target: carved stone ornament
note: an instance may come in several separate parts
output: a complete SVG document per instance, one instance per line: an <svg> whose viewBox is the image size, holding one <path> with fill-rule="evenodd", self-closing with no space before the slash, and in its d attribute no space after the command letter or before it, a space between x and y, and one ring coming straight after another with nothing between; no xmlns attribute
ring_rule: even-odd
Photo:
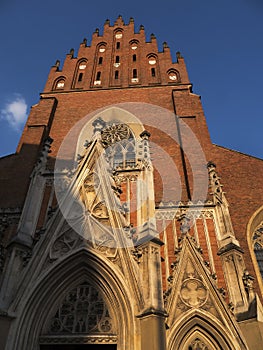
<svg viewBox="0 0 263 350"><path fill-rule="evenodd" d="M79 247L83 240L82 240L80 235L79 235L73 230L69 227L67 231L63 232L56 240L53 245L50 251L50 260L52 261L57 259L64 255L69 253L78 247Z"/></svg>
<svg viewBox="0 0 263 350"><path fill-rule="evenodd" d="M217 173L216 170L216 165L212 162L208 162L207 166L209 177L209 178L211 193L214 197L220 203L222 202L224 197L224 193L222 189L223 186L221 185L220 178Z"/></svg>
<svg viewBox="0 0 263 350"><path fill-rule="evenodd" d="M189 349L196 350L211 350L211 348L206 345L203 341L198 338L197 338L193 341L192 341L189 347Z"/></svg>
<svg viewBox="0 0 263 350"><path fill-rule="evenodd" d="M100 195L101 191L101 182L97 173L95 171L92 172L86 177L80 190L80 197L83 203L92 216L101 222L105 224L109 224L109 213L104 201Z"/></svg>
<svg viewBox="0 0 263 350"><path fill-rule="evenodd" d="M256 229L253 236L254 249L256 250L263 249L263 221Z"/></svg>
<svg viewBox="0 0 263 350"><path fill-rule="evenodd" d="M206 303L208 296L208 292L207 290L201 281L197 279L188 279L183 282L180 293L181 299L187 306L192 307L196 307L196 308L200 307Z"/></svg>
<svg viewBox="0 0 263 350"><path fill-rule="evenodd" d="M112 124L112 125L101 131L101 138L104 145L107 146L111 145L117 142L119 142L125 139L128 139L130 135L130 131L127 125L123 124Z"/></svg>
<svg viewBox="0 0 263 350"><path fill-rule="evenodd" d="M49 336L41 336L39 341L41 345L58 344L62 344L60 345L67 344L98 344L102 345L103 344L116 344L118 339L116 335L106 334L99 334L95 335L91 335L91 336L87 335L81 336L82 335L74 336L60 336L62 335L56 336L53 335Z"/></svg>
<svg viewBox="0 0 263 350"><path fill-rule="evenodd" d="M101 293L86 281L77 287L69 291L51 320L49 328L49 334L79 334L114 333L113 330L112 320L105 302L102 297Z"/></svg>

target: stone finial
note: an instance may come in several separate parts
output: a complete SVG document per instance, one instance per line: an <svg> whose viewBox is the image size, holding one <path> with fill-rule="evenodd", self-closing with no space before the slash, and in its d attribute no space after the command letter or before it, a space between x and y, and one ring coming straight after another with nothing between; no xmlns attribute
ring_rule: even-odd
<svg viewBox="0 0 263 350"><path fill-rule="evenodd" d="M177 59L182 58L183 58L180 51L177 51L176 54Z"/></svg>
<svg viewBox="0 0 263 350"><path fill-rule="evenodd" d="M169 47L166 41L164 42L163 43L163 48L168 48Z"/></svg>
<svg viewBox="0 0 263 350"><path fill-rule="evenodd" d="M99 35L99 28L96 28L94 32L95 33Z"/></svg>
<svg viewBox="0 0 263 350"><path fill-rule="evenodd" d="M72 47L70 50L70 55L73 56L74 56L74 49Z"/></svg>
<svg viewBox="0 0 263 350"><path fill-rule="evenodd" d="M110 20L108 19L106 19L104 25L110 25Z"/></svg>
<svg viewBox="0 0 263 350"><path fill-rule="evenodd" d="M55 67L59 68L60 64L60 60L56 60Z"/></svg>
<svg viewBox="0 0 263 350"><path fill-rule="evenodd" d="M144 26L142 25L140 25L140 30L144 30Z"/></svg>
<svg viewBox="0 0 263 350"><path fill-rule="evenodd" d="M82 44L85 44L83 45L87 46L87 40L88 39L84 38Z"/></svg>
<svg viewBox="0 0 263 350"><path fill-rule="evenodd" d="M148 140L151 135L147 130L144 130L140 135L141 138L145 140Z"/></svg>
<svg viewBox="0 0 263 350"><path fill-rule="evenodd" d="M132 17L130 17L130 22L128 23L134 23L134 18Z"/></svg>
<svg viewBox="0 0 263 350"><path fill-rule="evenodd" d="M207 169L215 169L216 168L216 164L214 162L210 161L207 163Z"/></svg>
<svg viewBox="0 0 263 350"><path fill-rule="evenodd" d="M115 25L124 24L124 22L122 16L123 15L119 15L115 22Z"/></svg>
<svg viewBox="0 0 263 350"><path fill-rule="evenodd" d="M41 173L45 168L47 163L48 158L48 154L51 153L51 145L53 141L53 139L52 138L48 136L45 140L43 144L42 149L40 152L39 156L32 173L31 176L31 178L37 174L37 173Z"/></svg>
<svg viewBox="0 0 263 350"><path fill-rule="evenodd" d="M155 33L154 35L152 32L150 36L151 40L156 39Z"/></svg>

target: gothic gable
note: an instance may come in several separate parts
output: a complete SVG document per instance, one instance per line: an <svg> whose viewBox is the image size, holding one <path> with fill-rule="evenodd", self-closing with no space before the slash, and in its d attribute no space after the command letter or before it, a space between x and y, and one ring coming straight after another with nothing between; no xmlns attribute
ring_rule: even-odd
<svg viewBox="0 0 263 350"><path fill-rule="evenodd" d="M173 342L173 337L184 337L180 330L188 322L195 319L193 324L198 325L199 320L203 319L202 323L214 323L232 342L237 336L239 345L243 346L243 339L239 338L238 333L238 326L233 316L224 299L220 293L217 287L214 274L213 276L203 260L200 248L196 246L194 239L187 234L182 237L181 245L178 250L177 259L172 266L173 270L172 274L169 279L170 283L169 289L166 293L166 304L168 315L167 323L170 329L170 341ZM200 337L195 337L192 341L194 345ZM203 346L208 346L209 342L199 341L203 344L208 344ZM216 346L211 349L217 349Z"/></svg>

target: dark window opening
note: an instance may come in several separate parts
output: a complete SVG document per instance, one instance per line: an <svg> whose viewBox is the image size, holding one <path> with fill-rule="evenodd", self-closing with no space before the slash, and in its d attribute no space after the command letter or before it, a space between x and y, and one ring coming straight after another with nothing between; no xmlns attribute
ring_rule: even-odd
<svg viewBox="0 0 263 350"><path fill-rule="evenodd" d="M151 68L151 76L154 77L156 76L156 73L155 68Z"/></svg>
<svg viewBox="0 0 263 350"><path fill-rule="evenodd" d="M133 56L133 62L135 62L137 58L135 53Z"/></svg>
<svg viewBox="0 0 263 350"><path fill-rule="evenodd" d="M115 71L115 79L119 79L119 71Z"/></svg>
<svg viewBox="0 0 263 350"><path fill-rule="evenodd" d="M137 78L137 69L133 69L133 78Z"/></svg>
<svg viewBox="0 0 263 350"><path fill-rule="evenodd" d="M120 49L120 42L117 42L116 45L116 49Z"/></svg>
<svg viewBox="0 0 263 350"><path fill-rule="evenodd" d="M115 63L119 63L120 61L120 56L116 56Z"/></svg>
<svg viewBox="0 0 263 350"><path fill-rule="evenodd" d="M78 82L81 82L83 78L83 73L79 73L78 80Z"/></svg>
<svg viewBox="0 0 263 350"><path fill-rule="evenodd" d="M101 79L101 72L99 72L101 71L97 72L96 79L98 81L102 80Z"/></svg>
<svg viewBox="0 0 263 350"><path fill-rule="evenodd" d="M263 249L260 244L256 243L255 242L254 249L254 250L258 264L259 268L262 278L263 278Z"/></svg>
<svg viewBox="0 0 263 350"><path fill-rule="evenodd" d="M99 57L99 59L98 64L102 64L103 60L103 57Z"/></svg>

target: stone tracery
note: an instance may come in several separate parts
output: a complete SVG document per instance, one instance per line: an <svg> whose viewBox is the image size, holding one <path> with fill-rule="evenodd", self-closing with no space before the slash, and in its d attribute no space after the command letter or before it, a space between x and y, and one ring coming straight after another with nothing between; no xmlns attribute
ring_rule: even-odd
<svg viewBox="0 0 263 350"><path fill-rule="evenodd" d="M86 282L85 282L68 292L50 322L49 331L50 334L63 334L67 333L76 334L83 333L87 334L100 333L108 333L113 331L112 321L106 304L100 292L93 286Z"/></svg>
<svg viewBox="0 0 263 350"><path fill-rule="evenodd" d="M263 279L263 222L261 222L258 226L254 232L253 237L253 244L254 250L259 268L262 277Z"/></svg>

